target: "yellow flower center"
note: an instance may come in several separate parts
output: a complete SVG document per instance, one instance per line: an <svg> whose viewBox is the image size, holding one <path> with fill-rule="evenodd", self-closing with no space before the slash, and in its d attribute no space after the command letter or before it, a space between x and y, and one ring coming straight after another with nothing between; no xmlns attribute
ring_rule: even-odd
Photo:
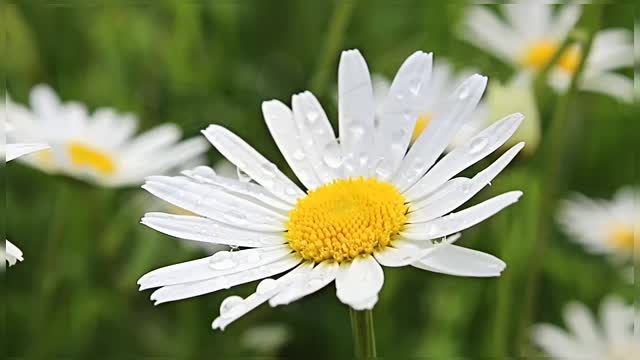
<svg viewBox="0 0 640 360"><path fill-rule="evenodd" d="M418 118L415 125L412 135L411 140L412 145L418 138L429 124L431 120L431 115L427 114L421 114Z"/></svg>
<svg viewBox="0 0 640 360"><path fill-rule="evenodd" d="M115 164L110 156L81 143L75 142L71 142L67 144L67 149L70 159L72 165L79 168L89 168L94 170L102 175L112 175L115 171Z"/></svg>
<svg viewBox="0 0 640 360"><path fill-rule="evenodd" d="M627 226L621 225L617 225L611 230L610 241L615 248L623 250L632 250L634 247L634 242L635 238L633 228Z"/></svg>
<svg viewBox="0 0 640 360"><path fill-rule="evenodd" d="M521 61L524 66L531 68L537 71L542 70L551 60L557 51L559 46L556 42L547 40L542 40L533 44L526 52ZM572 75L576 71L581 59L582 53L579 47L570 47L562 54L558 60L557 65L558 68Z"/></svg>
<svg viewBox="0 0 640 360"><path fill-rule="evenodd" d="M388 246L406 222L407 204L398 190L390 184L381 182L375 179L359 179L338 180L309 192L307 196L298 201L297 205L289 214L286 237L290 246L304 259L316 262L333 259L339 262L351 260L360 255L372 254L376 250Z"/></svg>

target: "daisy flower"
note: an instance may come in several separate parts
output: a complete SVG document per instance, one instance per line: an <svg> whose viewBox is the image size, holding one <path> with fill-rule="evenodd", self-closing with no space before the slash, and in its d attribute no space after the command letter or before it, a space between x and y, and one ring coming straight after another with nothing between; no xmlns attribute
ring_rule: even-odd
<svg viewBox="0 0 640 360"><path fill-rule="evenodd" d="M339 104L339 142L321 105L309 91L292 96L292 109L278 100L263 102L262 110L268 128L282 154L307 191L300 187L238 136L218 125L212 125L202 132L219 152L256 182L243 182L218 176L207 167L199 167L178 177L154 176L148 178L143 188L158 197L199 216L183 216L160 213L145 214L142 224L179 238L224 244L243 249L218 252L209 257L161 268L144 275L139 281L140 289L159 288L150 297L157 304L198 296L260 279L256 292L245 299L234 295L224 300L212 328L221 329L266 301L272 306L287 304L317 291L335 281L337 299L356 310L373 309L384 281L382 266L394 267L411 266L430 271L459 276L488 277L499 276L506 264L494 256L455 245L459 232L488 218L519 199L521 191L508 192L457 212L451 212L469 200L503 170L525 144L518 144L499 157L495 162L472 178L454 176L500 147L515 131L523 119L520 114L511 115L478 133L473 139L437 160L478 103L486 87L487 77L473 75L452 92L446 101L448 111L437 113L429 126L409 149L411 135L421 110L420 103L431 79L432 55L417 51L404 62L393 81L376 126L371 76L365 61L357 50L342 52L338 72ZM284 272L278 279L269 278Z"/></svg>
<svg viewBox="0 0 640 360"><path fill-rule="evenodd" d="M530 79L532 75L543 69L552 58L580 17L581 9L577 4L562 5L554 12L554 6L538 1L522 1L521 3L500 5L505 22L483 6L472 6L464 19L465 34L464 38L471 43L489 52L518 71L518 75ZM632 32L625 29L608 29L598 32L595 36L589 56L586 60L580 87L583 90L603 93L631 103L633 95L633 79L613 72L618 69L633 66L633 51ZM551 87L560 92L566 90L581 61L583 51L580 46L572 45L563 53L555 67L550 71L548 80Z"/></svg>
<svg viewBox="0 0 640 360"><path fill-rule="evenodd" d="M49 147L45 144L31 143L30 144L22 143L13 144L9 143L2 147L5 157L6 162L13 160L21 156L34 152L46 149ZM2 250L3 256L10 267L18 261L23 261L23 254L21 250L13 244L7 240L5 242L5 246ZM8 133L14 130L13 129L6 121L4 127L7 132ZM4 270L5 263L3 260L2 265L2 269Z"/></svg>
<svg viewBox="0 0 640 360"><path fill-rule="evenodd" d="M572 303L565 308L564 320L570 331L565 331L555 326L546 324L535 325L533 333L533 340L547 354L555 359L613 360L634 360L640 358L640 344L634 338L634 314L632 306L626 306L622 299L615 296L610 296L603 301L600 311L600 321L595 320L587 307L579 303Z"/></svg>
<svg viewBox="0 0 640 360"><path fill-rule="evenodd" d="M411 142L414 143L438 112L447 112L447 100L450 94L466 79L474 72L464 70L455 75L451 65L445 60L441 59L433 65L431 79L427 85L426 89L419 94L423 97L418 99L416 104L420 107L418 110L418 118L411 137ZM465 140L469 137L474 135L487 125L488 109L484 102L480 102L474 111L471 113L450 145L450 149L454 145L459 143L461 139ZM376 118L379 119L385 110L385 102L390 89L391 84L389 80L383 76L375 73L372 77L373 93L376 110Z"/></svg>
<svg viewBox="0 0 640 360"><path fill-rule="evenodd" d="M47 143L51 146L50 150L29 156L21 160L34 167L51 174L63 174L105 186L115 187L136 185L142 183L145 177L152 174L165 173L202 154L206 149L206 142L200 136L180 143L181 131L177 126L172 124L161 125L138 136L134 136L138 123L137 119L131 114L120 114L109 108L99 108L90 115L83 104L76 102L62 102L50 87L39 85L32 89L30 96L30 110L9 100L6 105L8 117L16 129L8 136L17 140L27 139Z"/></svg>
<svg viewBox="0 0 640 360"><path fill-rule="evenodd" d="M617 191L612 200L592 199L580 194L575 194L572 198L565 200L558 214L558 221L571 238L584 246L591 253L602 255L610 255L619 260L630 260L634 253L635 241L639 241L637 237L640 232L640 189L629 187L624 187Z"/></svg>

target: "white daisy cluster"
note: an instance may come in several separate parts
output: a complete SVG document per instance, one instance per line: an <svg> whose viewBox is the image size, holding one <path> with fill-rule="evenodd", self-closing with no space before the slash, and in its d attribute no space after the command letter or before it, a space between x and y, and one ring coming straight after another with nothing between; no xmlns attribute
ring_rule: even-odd
<svg viewBox="0 0 640 360"><path fill-rule="evenodd" d="M366 62L357 49L343 52L338 69L339 109L339 142L330 124L327 115L314 95L307 91L292 96L291 107L277 100L264 102L262 108L267 127L287 162L307 191L301 188L239 137L223 127L212 125L202 132L216 149L254 182L244 182L219 176L208 167L198 167L177 177L150 176L143 187L152 194L197 215L187 216L159 213L145 214L143 224L178 238L233 246L239 250L218 252L211 256L154 270L139 279L140 289L159 288L150 297L156 304L198 296L261 279L255 293L246 298L231 296L223 302L212 328L221 329L266 301L272 306L284 305L313 293L335 281L337 299L357 310L374 308L384 281L382 266L394 267L409 266L450 275L481 277L499 276L506 264L494 256L455 245L460 232L490 217L521 198L521 191L508 192L454 213L495 178L523 148L523 142L513 146L482 171L470 178L455 175L491 154L510 138L524 118L519 114L510 115L481 131L440 159L442 153L465 123L478 104L487 84L487 77L471 75L442 100L442 105L412 144L411 139L417 121L424 111L423 102L433 82L431 54L416 52L403 63L376 113L372 82ZM269 278L281 273L287 273L277 279Z"/></svg>
<svg viewBox="0 0 640 360"><path fill-rule="evenodd" d="M581 5L574 4L562 5L554 12L554 5L541 1L527 0L499 6L504 19L497 16L484 6L475 6L471 7L464 21L465 29L464 38L481 49L488 51L501 60L509 64L516 70L518 78L529 79L546 66L579 20L581 12ZM633 32L623 29L606 29L598 32L594 39L591 50L585 62L585 68L579 87L583 90L603 93L624 101L631 102L633 97L633 80L614 71L633 66ZM549 74L549 86L561 92L566 90L581 60L583 49L573 43L560 56L559 60Z"/></svg>
<svg viewBox="0 0 640 360"><path fill-rule="evenodd" d="M30 96L30 109L20 105L8 99L5 108L9 120L15 129L7 135L10 141L23 141L43 142L49 144L51 149L20 159L26 163L48 173L63 174L101 185L115 187L141 184L146 176L165 173L202 154L206 149L206 142L199 137L180 142L181 132L177 126L172 124L161 125L135 137L138 120L131 114L120 114L110 108L100 108L90 114L85 105L77 102L62 102L51 88L40 84L32 89Z"/></svg>

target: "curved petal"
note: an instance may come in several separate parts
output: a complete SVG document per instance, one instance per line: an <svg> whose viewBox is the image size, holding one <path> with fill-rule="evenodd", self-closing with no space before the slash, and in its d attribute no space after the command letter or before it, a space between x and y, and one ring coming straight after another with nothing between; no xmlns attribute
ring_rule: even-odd
<svg viewBox="0 0 640 360"><path fill-rule="evenodd" d="M437 190L427 197L414 203L410 203L410 213L408 222L412 223L428 221L444 215L454 210L469 200L487 185L505 168L524 146L524 142L515 145L489 166L471 179L465 178L455 178L450 180Z"/></svg>
<svg viewBox="0 0 640 360"><path fill-rule="evenodd" d="M19 144L6 144L6 160L7 162L15 159L21 156L34 152L42 150L49 148L49 146L45 144L31 143L23 143Z"/></svg>
<svg viewBox="0 0 640 360"><path fill-rule="evenodd" d="M24 260L23 256L23 252L16 246L7 240L5 240L5 250L6 262L8 262L9 266L15 265L14 264L18 261L22 261ZM3 263L3 267L4 269L4 265Z"/></svg>
<svg viewBox="0 0 640 360"><path fill-rule="evenodd" d="M515 30L520 33L524 41L530 41L544 37L545 33L548 29L550 25L552 6L542 3L527 2L529 3L506 4L502 6L507 19Z"/></svg>
<svg viewBox="0 0 640 360"><path fill-rule="evenodd" d="M416 183L436 161L461 127L468 116L478 103L486 87L487 77L476 74L470 77L461 84L446 101L449 111L443 112L436 116L429 126L425 129L423 133L410 148L399 169L392 179L392 183L403 192Z"/></svg>
<svg viewBox="0 0 640 360"><path fill-rule="evenodd" d="M151 296L151 300L155 301L156 305L163 303L199 296L253 281L276 275L291 269L300 263L301 259L292 254L281 259L266 265L253 269L217 277L202 281L166 286L155 291Z"/></svg>
<svg viewBox="0 0 640 360"><path fill-rule="evenodd" d="M358 50L342 51L339 65L338 74L339 129L342 158L342 166L345 177L368 176L368 165L371 160L370 142L374 134L374 108L371 78L366 62Z"/></svg>
<svg viewBox="0 0 640 360"><path fill-rule="evenodd" d="M405 230L399 234L407 239L416 240L425 240L439 238L464 230L477 224L492 216L506 207L516 202L522 195L522 191L512 191L494 197L481 203L455 213L426 222L406 225Z"/></svg>
<svg viewBox="0 0 640 360"><path fill-rule="evenodd" d="M280 305L285 305L298 300L323 288L335 280L339 269L338 263L331 261L324 261L297 278L295 282L292 282L290 286L269 300L269 304L273 307Z"/></svg>
<svg viewBox="0 0 640 360"><path fill-rule="evenodd" d="M604 338L599 329L591 313L587 307L582 304L576 302L572 302L565 307L564 314L564 319L567 326L575 335L578 341L596 347L601 347L605 350L604 346L606 345L603 340Z"/></svg>
<svg viewBox="0 0 640 360"><path fill-rule="evenodd" d="M345 304L350 306L355 310L360 310L371 309L376 304L368 301L377 295L382 288L384 281L384 274L382 269L376 260L371 256L365 257L358 257L349 263L342 263L336 279L336 293L339 300Z"/></svg>
<svg viewBox="0 0 640 360"><path fill-rule="evenodd" d="M174 124L163 124L147 131L141 134L131 141L122 151L129 156L141 156L141 154L147 154L172 145L179 141L181 134L180 128Z"/></svg>
<svg viewBox="0 0 640 360"><path fill-rule="evenodd" d="M238 197L205 184L196 183L185 177L153 176L148 178L143 188L152 194L181 208L210 218L231 225L259 231L282 231L287 218L280 213L244 198Z"/></svg>
<svg viewBox="0 0 640 360"><path fill-rule="evenodd" d="M387 247L382 250L374 252L374 256L380 265L388 267L400 267L407 266L430 253L435 248L433 247L421 249L414 247L407 246L398 248L394 247Z"/></svg>
<svg viewBox="0 0 640 360"><path fill-rule="evenodd" d="M376 157L371 165L375 167L371 173L381 180L386 181L393 175L400 165L409 145L416 121L422 109L424 95L428 90L432 72L433 58L432 54L418 51L413 54L402 64L395 77L389 91L380 107L378 114L380 123L376 131L376 137L375 144L377 153Z"/></svg>
<svg viewBox="0 0 640 360"><path fill-rule="evenodd" d="M183 239L231 246L250 247L265 247L287 243L283 232L263 232L246 230L230 226L204 217L161 213L148 213L142 218L141 223L149 227L166 234Z"/></svg>
<svg viewBox="0 0 640 360"><path fill-rule="evenodd" d="M580 87L581 90L590 91L605 94L629 103L633 101L634 89L633 80L625 76L616 73L612 73L604 72L606 73L594 74L585 74L581 82Z"/></svg>
<svg viewBox="0 0 640 360"><path fill-rule="evenodd" d="M292 96L292 105L295 122L302 139L302 144L304 147L309 161L321 183L328 183L334 180L342 177L342 154L333 129L324 110L314 95L309 90Z"/></svg>
<svg viewBox="0 0 640 360"><path fill-rule="evenodd" d="M574 4L566 4L558 11L547 31L549 34L560 41L564 40L569 32L575 25L580 17L581 13L580 5Z"/></svg>
<svg viewBox="0 0 640 360"><path fill-rule="evenodd" d="M457 276L472 277L491 277L500 276L500 273L506 268L506 264L501 260L492 255L478 251L454 245L444 244L435 247L436 250L430 253L425 257L413 263L412 266L425 270Z"/></svg>
<svg viewBox="0 0 640 360"><path fill-rule="evenodd" d="M513 135L524 119L524 115L516 113L508 116L488 127L453 150L446 155L429 170L425 176L419 180L416 184L403 194L408 201L413 201L427 195L447 181L453 176L482 159L500 147Z"/></svg>
<svg viewBox="0 0 640 360"><path fill-rule="evenodd" d="M272 279L266 279L260 282L255 292L245 299L237 297L230 297L234 299L232 306L225 306L229 298L225 299L221 305L220 314L212 323L212 328L223 330L231 323L270 299L285 289L291 284L295 282L298 277L303 276L309 269L310 263L304 263L276 280Z"/></svg>
<svg viewBox="0 0 640 360"><path fill-rule="evenodd" d="M533 333L532 337L534 342L539 346L549 355L555 358L562 359L578 358L585 359L594 359L592 354L587 354L584 346L573 339L565 332L556 326L546 325L536 325L533 329Z"/></svg>
<svg viewBox="0 0 640 360"><path fill-rule="evenodd" d="M273 263L283 258L291 256L292 249L286 245L282 245L263 248L251 249L229 252L231 251L219 251L208 257L186 262L171 265L154 270L142 276L138 281L141 291L147 289L171 285L181 284L185 284L243 272Z"/></svg>
<svg viewBox="0 0 640 360"><path fill-rule="evenodd" d="M240 138L228 130L218 125L210 125L207 129L202 131L205 136L222 155L230 161L273 194L285 201L294 205L298 199L305 196L305 193L279 170L276 165L269 161L260 154Z"/></svg>
<svg viewBox="0 0 640 360"><path fill-rule="evenodd" d="M307 189L314 189L322 183L317 177L313 168L307 158L307 155L302 143L303 139L296 126L292 112L286 105L279 101L274 100L263 102L262 106L262 110L265 121L270 132L280 151L291 168L299 179Z"/></svg>

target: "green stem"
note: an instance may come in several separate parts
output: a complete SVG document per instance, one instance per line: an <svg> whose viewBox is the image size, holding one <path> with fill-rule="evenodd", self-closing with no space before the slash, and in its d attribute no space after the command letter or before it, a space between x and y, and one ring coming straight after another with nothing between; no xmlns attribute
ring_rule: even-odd
<svg viewBox="0 0 640 360"><path fill-rule="evenodd" d="M377 355L376 356L375 336L373 322L372 310L357 311L351 308L350 309L350 313L352 332L354 343L354 353L356 359L375 359Z"/></svg>
<svg viewBox="0 0 640 360"><path fill-rule="evenodd" d="M542 154L541 161L543 159L542 196L539 208L536 240L533 259L544 259L548 239L552 236L552 232L554 209L561 190L561 174L565 167L564 158L564 151L565 138L569 128L569 116L585 67L585 61L589 55L594 36L600 26L602 8L601 4L592 4L585 7L583 19L587 34L583 41L583 54L579 65L567 91L559 100L547 134L548 146L544 147L546 151ZM526 291L526 302L519 335L519 345L522 350L527 342L529 332L528 330L532 323L534 311L536 304L542 261L532 261Z"/></svg>
<svg viewBox="0 0 640 360"><path fill-rule="evenodd" d="M326 87L327 81L331 72L331 65L337 56L335 56L342 44L345 31L354 8L357 1L353 0L344 1L336 0L333 14L328 25L328 31L325 44L319 61L316 68L315 73L311 81L311 88L317 96L323 95Z"/></svg>

